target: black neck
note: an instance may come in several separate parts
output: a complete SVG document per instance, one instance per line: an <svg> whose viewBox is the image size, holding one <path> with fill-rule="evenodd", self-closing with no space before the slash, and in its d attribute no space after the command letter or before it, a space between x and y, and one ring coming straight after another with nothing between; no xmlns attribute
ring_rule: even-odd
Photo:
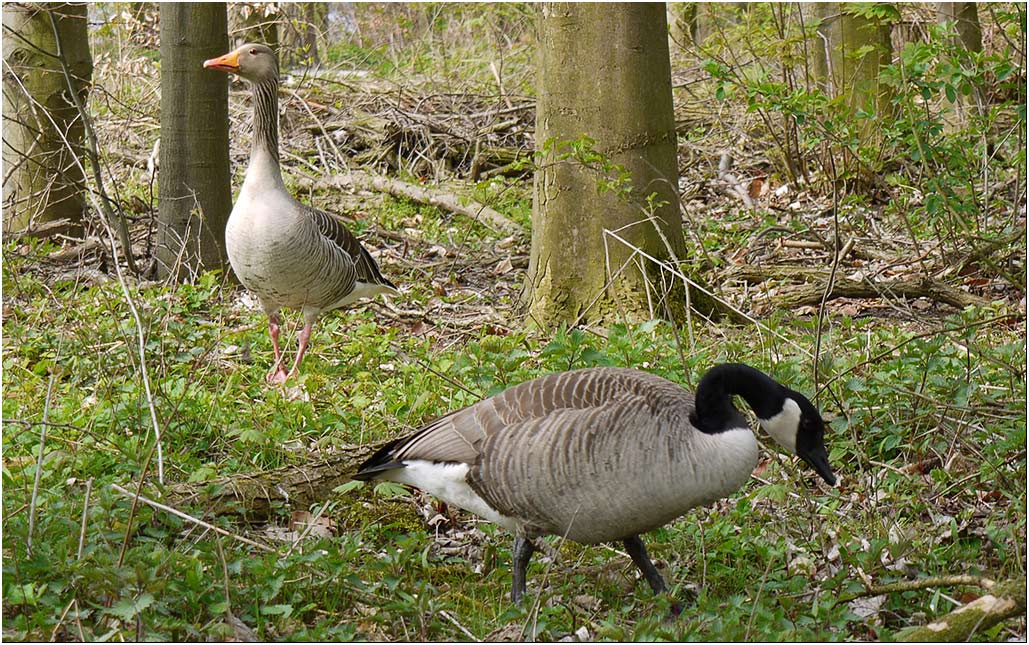
<svg viewBox="0 0 1029 645"><path fill-rule="evenodd" d="M253 153L263 150L272 156L277 164L279 160L278 137L278 110L277 105L278 81L277 77L257 83L252 83L253 97Z"/></svg>
<svg viewBox="0 0 1029 645"><path fill-rule="evenodd" d="M737 395L746 400L759 419L770 419L783 410L785 396L783 387L761 371L743 364L721 364L710 369L702 378L697 388L695 398L695 411L690 423L706 434L715 434L734 428L747 426L742 416L732 403L732 396Z"/></svg>

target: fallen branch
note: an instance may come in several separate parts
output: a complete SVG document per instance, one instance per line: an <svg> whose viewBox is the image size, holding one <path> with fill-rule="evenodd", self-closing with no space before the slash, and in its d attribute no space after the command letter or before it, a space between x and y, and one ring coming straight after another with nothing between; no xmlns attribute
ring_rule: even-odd
<svg viewBox="0 0 1029 645"><path fill-rule="evenodd" d="M887 296L906 298L915 298L924 297L962 309L970 305L982 306L990 304L988 300L939 282L931 280L898 279L884 282L874 283L849 280L837 281L826 298L831 299L844 297L851 298L880 298ZM782 307L793 308L805 305L815 305L821 302L827 286L822 284L786 287L777 294Z"/></svg>
<svg viewBox="0 0 1029 645"><path fill-rule="evenodd" d="M119 485L111 483L111 488L126 497L133 499L207 529L237 540L266 551L274 553L275 549L254 541L242 536L234 534L226 530L189 515L170 506L156 502L142 495L129 491Z"/></svg>
<svg viewBox="0 0 1029 645"><path fill-rule="evenodd" d="M30 227L19 231L9 232L5 232L5 238L20 242L29 239L42 239L55 237L59 235L66 235L80 231L82 227L81 223L75 222L68 219L59 219L39 223L33 222Z"/></svg>
<svg viewBox="0 0 1029 645"><path fill-rule="evenodd" d="M326 177L313 183L316 188L331 189L344 185L349 185L356 189L372 190L382 192L439 208L446 211L462 215L488 226L508 234L524 233L522 227L500 212L474 201L463 203L457 195L418 186L391 178L359 172ZM308 182L298 181L302 185Z"/></svg>
<svg viewBox="0 0 1029 645"><path fill-rule="evenodd" d="M205 482L190 482L173 485L168 492L169 498L175 506L187 505L201 506L213 515L237 515L258 523L266 521L274 509L285 506L304 509L330 498L335 488L351 480L359 465L387 441L381 441L367 445L348 445L337 448L338 452L318 461L307 464L293 465L251 474L236 474Z"/></svg>
<svg viewBox="0 0 1029 645"><path fill-rule="evenodd" d="M970 640L973 634L980 633L1010 618L1026 614L1027 595L1025 579L1013 579L995 584L988 593L967 604L962 606L926 625L905 629L896 635L898 640L906 642L964 642Z"/></svg>
<svg viewBox="0 0 1029 645"><path fill-rule="evenodd" d="M841 597L838 602L842 603L849 602L858 598L883 595L893 593L919 590L934 587L966 585L964 586L976 586L988 590L993 589L997 584L993 581L983 577L967 575L951 575L902 581L878 586L866 583L866 587L863 591Z"/></svg>
<svg viewBox="0 0 1029 645"><path fill-rule="evenodd" d="M727 153L722 153L719 160L717 177L719 182L723 185L727 194L738 198L743 201L744 205L749 209L754 208L754 203L749 194L747 183L730 171L733 165L733 158Z"/></svg>
<svg viewBox="0 0 1029 645"><path fill-rule="evenodd" d="M827 298L881 298L885 296L912 298L924 297L962 309L970 305L983 306L989 304L988 300L938 281L924 278L918 279L901 278L879 282L871 282L867 280L837 280ZM788 279L800 277L815 280L814 284L783 287L776 295L779 304L786 308L820 304L826 288L828 273L826 269L798 266L779 266L757 267L746 265L734 269L726 275L755 284L771 279Z"/></svg>

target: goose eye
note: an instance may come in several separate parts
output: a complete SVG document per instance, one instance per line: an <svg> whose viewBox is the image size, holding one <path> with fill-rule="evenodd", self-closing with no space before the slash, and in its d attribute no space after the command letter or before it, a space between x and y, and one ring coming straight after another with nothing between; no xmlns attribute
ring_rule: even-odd
<svg viewBox="0 0 1029 645"><path fill-rule="evenodd" d="M256 55L257 53L257 52L256 48L252 48L248 51L252 55Z"/></svg>

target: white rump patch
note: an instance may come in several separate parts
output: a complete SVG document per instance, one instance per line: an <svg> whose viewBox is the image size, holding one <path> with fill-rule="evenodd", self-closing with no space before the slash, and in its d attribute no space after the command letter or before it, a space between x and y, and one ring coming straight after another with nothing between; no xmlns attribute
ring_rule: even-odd
<svg viewBox="0 0 1029 645"><path fill-rule="evenodd" d="M796 443L801 415L800 407L794 399L786 397L782 411L769 419L759 419L760 424L773 438L778 444L796 455Z"/></svg>
<svg viewBox="0 0 1029 645"><path fill-rule="evenodd" d="M395 290L385 285L356 281L353 290L328 309L333 309L347 306L361 299L370 299L380 294L389 294L396 293Z"/></svg>
<svg viewBox="0 0 1029 645"><path fill-rule="evenodd" d="M519 520L501 514L489 506L469 485L466 478L469 471L469 465L464 463L442 463L423 460L404 460L404 468L386 471L381 478L414 486L436 497L449 504L456 506L516 533L522 524Z"/></svg>

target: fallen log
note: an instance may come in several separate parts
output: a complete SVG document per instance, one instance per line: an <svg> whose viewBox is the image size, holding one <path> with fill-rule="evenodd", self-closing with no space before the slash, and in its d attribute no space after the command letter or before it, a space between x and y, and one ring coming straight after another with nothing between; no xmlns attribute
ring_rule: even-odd
<svg viewBox="0 0 1029 645"><path fill-rule="evenodd" d="M204 482L185 482L173 485L168 489L168 499L173 506L200 506L213 515L236 515L256 523L262 523L268 520L276 509L306 509L315 503L322 502L330 498L335 488L351 480L359 465L389 441L380 441L366 445L348 445L336 448L337 452L307 464L291 465L267 471L231 475Z"/></svg>
<svg viewBox="0 0 1029 645"><path fill-rule="evenodd" d="M881 298L885 297L914 298L924 297L962 309L970 305L983 306L990 304L988 300L937 281L926 279L897 279L875 283L851 280L837 280L828 295L828 299L843 298ZM818 305L825 294L827 284L804 285L793 287L784 287L776 296L780 305L790 309L806 305Z"/></svg>
<svg viewBox="0 0 1029 645"><path fill-rule="evenodd" d="M900 278L876 282L867 280L837 279L828 295L829 299L845 297L854 298L881 298L886 296L909 298L924 297L962 309L970 305L983 306L989 304L988 300L944 283L926 278ZM799 279L813 280L813 284L783 286L775 296L777 303L788 308L819 304L825 292L830 270L815 267L776 265L761 267L746 265L737 267L726 273L726 277L734 278L751 283L758 283L773 279Z"/></svg>

